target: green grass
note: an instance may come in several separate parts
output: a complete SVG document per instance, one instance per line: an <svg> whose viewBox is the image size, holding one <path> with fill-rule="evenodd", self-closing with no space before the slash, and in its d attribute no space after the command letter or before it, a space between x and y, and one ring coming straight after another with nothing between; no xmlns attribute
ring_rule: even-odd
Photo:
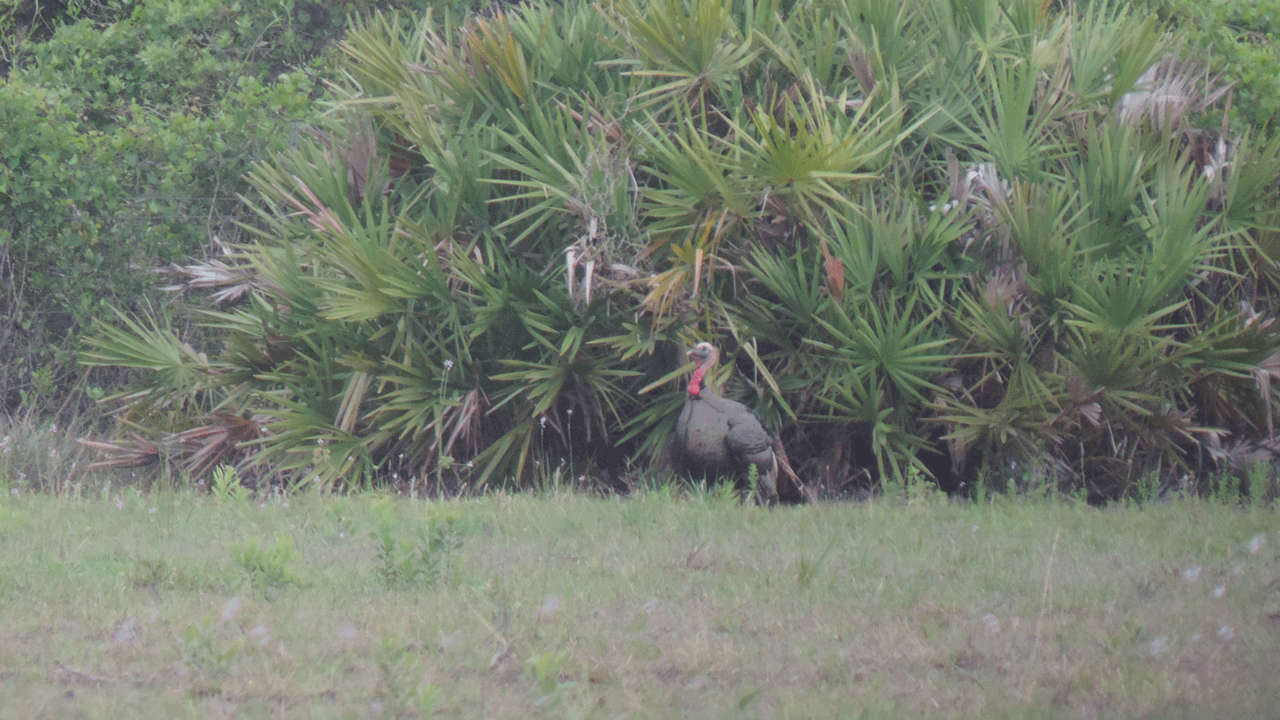
<svg viewBox="0 0 1280 720"><path fill-rule="evenodd" d="M1019 501L966 506L931 497L910 503L763 509L714 494L648 493L629 500L495 494L480 499L436 502L381 496L236 500L169 490L145 494L129 489L87 497L21 493L0 498L0 718L421 717L502 718L814 718L1265 717L1280 705L1280 562L1277 511L1196 501L1102 510L1068 504Z"/></svg>

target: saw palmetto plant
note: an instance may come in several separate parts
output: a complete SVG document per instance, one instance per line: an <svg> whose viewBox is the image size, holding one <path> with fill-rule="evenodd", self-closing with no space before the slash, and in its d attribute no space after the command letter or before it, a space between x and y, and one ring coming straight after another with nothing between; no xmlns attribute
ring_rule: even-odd
<svg viewBox="0 0 1280 720"><path fill-rule="evenodd" d="M647 466L676 422L684 349L706 339L721 347L724 388L780 431L796 470L836 492L864 482L933 475L945 486L1039 482L1104 498L1122 497L1144 477L1176 483L1273 459L1275 375L1280 141L1208 129L1231 87L1183 52L1176 30L1122 2L1054 3L1041 0L825 0L664 0L654 3L565 0L462 15L372 16L350 30L330 120L253 171L256 241L181 270L190 283L182 307L212 341L207 348L185 346L164 319L112 318L85 353L85 362L151 369L147 384L117 398L139 441L166 447L196 473L233 461L245 476L335 486L404 481L457 487L528 482L551 467L570 466L575 478L617 479Z"/></svg>

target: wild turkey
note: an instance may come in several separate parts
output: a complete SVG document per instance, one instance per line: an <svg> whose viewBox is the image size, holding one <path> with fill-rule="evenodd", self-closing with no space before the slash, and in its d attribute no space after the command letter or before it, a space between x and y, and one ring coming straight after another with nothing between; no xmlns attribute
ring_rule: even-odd
<svg viewBox="0 0 1280 720"><path fill-rule="evenodd" d="M707 375L718 359L718 349L704 341L695 346L686 354L698 363L688 387L684 407L676 425L669 449L670 460L674 470L682 475L707 478L732 477L739 481L746 480L751 465L757 468L757 495L760 502L771 503L778 499L777 480L780 469L791 479L802 500L809 498L790 468L780 441L766 429L758 416L743 404L720 396L707 381Z"/></svg>

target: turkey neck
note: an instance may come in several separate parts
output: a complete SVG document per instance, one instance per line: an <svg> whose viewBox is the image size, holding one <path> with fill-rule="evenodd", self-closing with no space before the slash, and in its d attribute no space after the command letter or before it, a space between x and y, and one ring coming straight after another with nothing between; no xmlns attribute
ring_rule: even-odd
<svg viewBox="0 0 1280 720"><path fill-rule="evenodd" d="M697 367L689 383L687 390L690 399L701 397L709 400L713 397L718 397L713 389L708 385L703 384L704 377L710 368L712 363L707 361Z"/></svg>

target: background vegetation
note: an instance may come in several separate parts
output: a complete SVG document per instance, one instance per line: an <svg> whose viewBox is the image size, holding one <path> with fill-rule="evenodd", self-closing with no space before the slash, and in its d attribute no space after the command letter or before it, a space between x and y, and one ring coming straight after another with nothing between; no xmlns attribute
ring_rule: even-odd
<svg viewBox="0 0 1280 720"><path fill-rule="evenodd" d="M341 61L313 61L340 16L293 4L231 11L139 3L106 22L103 7L18 50L6 86L33 114L50 87L68 87L60 137L105 154L83 184L66 179L83 155L22 153L11 183L39 181L41 190L4 196L43 203L15 220L7 257L32 257L8 265L15 307L49 299L63 321L32 320L28 334L80 327L113 293L58 275L76 257L105 269L93 278L124 289L123 314L96 335L85 358L94 368L148 370L147 383L118 396L137 435L116 444L120 463L164 459L200 477L227 461L248 477L349 486L414 481L452 489L560 472L624 487L662 446L680 395L657 390L677 375L681 347L708 338L723 347L732 388L779 428L805 476L834 491L934 474L949 488L1049 486L1099 499L1194 485L1270 463L1274 223L1280 145L1251 123L1265 116L1266 73L1242 76L1270 56L1265 14L1237 13L1220 5L1041 2L671 2L530 4L475 13L446 8L367 17L345 37ZM122 176L210 184L199 198L226 197L252 159L253 203L191 223L174 207L148 209L130 231L118 208L136 207L138 185L91 189ZM190 305L137 311L139 269L177 258L207 240L220 255L186 266ZM56 385L54 343L31 341L9 384L24 409ZM310 101L323 74L335 103L323 119ZM112 73L138 65L184 77L131 79ZM164 157L152 174L102 169L144 165L146 147ZM77 56L75 48L115 48L122 35L129 56ZM26 295L22 273L35 273L49 289ZM192 109L144 121L150 106ZM269 57L259 76L230 70ZM163 134L185 122L210 135ZM92 204L60 193L98 193Z"/></svg>
<svg viewBox="0 0 1280 720"><path fill-rule="evenodd" d="M247 190L243 177L253 162L289 145L318 112L324 53L345 28L348 14L372 7L365 2L303 3L251 0L240 2L133 2L94 0L46 3L0 2L0 129L0 318L0 407L6 412L66 416L83 411L86 390L93 396L121 382L120 373L98 372L89 385L74 360L91 321L116 307L134 310L165 300L158 288L170 283L160 271L241 238L236 223L247 216L239 196Z"/></svg>

